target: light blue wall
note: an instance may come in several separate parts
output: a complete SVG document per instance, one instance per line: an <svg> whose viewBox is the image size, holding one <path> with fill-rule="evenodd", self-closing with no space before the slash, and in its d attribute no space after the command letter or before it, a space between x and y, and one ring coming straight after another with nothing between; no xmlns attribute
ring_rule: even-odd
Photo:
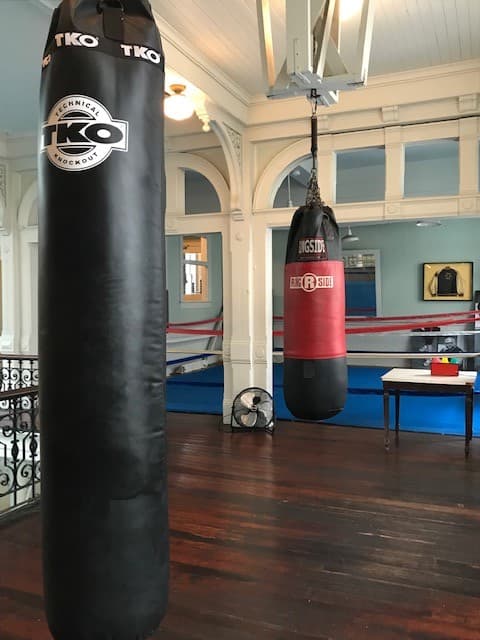
<svg viewBox="0 0 480 640"><path fill-rule="evenodd" d="M413 222L360 226L355 230L361 240L350 248L378 248L381 252L382 303L384 315L411 314L420 314L461 311L473 308L473 302L439 301L422 301L422 278L424 262L474 262L474 290L480 289L480 220L466 220L444 220L441 226L420 228Z"/></svg>
<svg viewBox="0 0 480 640"><path fill-rule="evenodd" d="M398 223L362 225L353 228L354 233L358 235L360 240L347 246L349 250L364 249L380 249L382 315L409 315L461 311L473 308L473 302L422 301L422 263L427 262L458 262L470 261L474 262L474 290L480 289L480 220L472 219L444 220L439 227L417 228L414 221ZM284 230L274 230L272 240L274 315L283 315L283 269L288 231Z"/></svg>
<svg viewBox="0 0 480 640"><path fill-rule="evenodd" d="M209 271L209 302L181 302L182 268L182 236L167 236L166 241L167 284L169 299L169 321L173 323L200 320L216 317L221 309L223 296L222 257L222 241L220 233L204 234L208 239Z"/></svg>

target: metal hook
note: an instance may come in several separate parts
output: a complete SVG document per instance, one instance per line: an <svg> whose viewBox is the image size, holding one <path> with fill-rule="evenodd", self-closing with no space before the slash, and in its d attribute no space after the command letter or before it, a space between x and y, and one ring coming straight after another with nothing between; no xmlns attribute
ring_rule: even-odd
<svg viewBox="0 0 480 640"><path fill-rule="evenodd" d="M316 89L311 89L310 94L307 98L311 104L312 112L312 117L317 115L318 106L321 101L321 98L317 93Z"/></svg>

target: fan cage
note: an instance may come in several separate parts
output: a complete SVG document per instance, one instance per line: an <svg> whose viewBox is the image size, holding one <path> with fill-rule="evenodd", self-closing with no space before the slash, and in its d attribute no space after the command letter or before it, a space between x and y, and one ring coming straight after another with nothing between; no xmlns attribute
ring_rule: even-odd
<svg viewBox="0 0 480 640"><path fill-rule="evenodd" d="M272 434L275 427L275 418L273 397L269 392L262 388L258 387L248 387L239 392L233 400L231 414L231 431L240 431L244 432L259 431L265 431ZM263 415L262 419L258 420L259 415ZM242 421L242 416L247 418ZM251 425L245 424L251 421ZM253 419L256 413L257 418ZM258 409L259 405L262 408ZM268 409L268 414L265 410Z"/></svg>

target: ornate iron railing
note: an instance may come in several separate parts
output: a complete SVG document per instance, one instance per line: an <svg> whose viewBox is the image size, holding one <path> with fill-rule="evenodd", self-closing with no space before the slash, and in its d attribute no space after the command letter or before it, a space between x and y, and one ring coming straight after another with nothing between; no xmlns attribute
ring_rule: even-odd
<svg viewBox="0 0 480 640"><path fill-rule="evenodd" d="M1 387L0 391L5 391L29 387L38 385L38 357L33 355L0 354L0 361Z"/></svg>
<svg viewBox="0 0 480 640"><path fill-rule="evenodd" d="M38 387L32 386L26 388L10 391L0 391L0 518L25 506L29 506L38 501L40 494L40 453L38 403Z"/></svg>

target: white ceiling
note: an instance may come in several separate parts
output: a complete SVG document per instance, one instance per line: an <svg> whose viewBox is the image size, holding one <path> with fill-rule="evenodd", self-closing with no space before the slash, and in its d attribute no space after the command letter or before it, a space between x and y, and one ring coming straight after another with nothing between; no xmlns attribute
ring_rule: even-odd
<svg viewBox="0 0 480 640"><path fill-rule="evenodd" d="M375 0L375 17L369 75L377 75L442 64L480 57L480 0ZM255 0L153 0L152 5L165 20L187 39L192 46L200 51L250 94L263 94L265 89L261 69ZM273 21L274 45L280 61L285 57L284 33L285 17L285 0L270 0ZM343 46L349 46L345 40Z"/></svg>
<svg viewBox="0 0 480 640"><path fill-rule="evenodd" d="M370 76L460 61L480 57L480 0L376 0L376 9L370 69ZM251 96L263 94L265 90L261 69L255 0L152 0L153 8L196 50ZM44 41L48 30L51 12L46 6L55 4L54 0L0 0L0 132L14 133L35 131L37 127L37 112L40 66ZM284 8L285 0L271 0L276 49L279 62L283 54ZM169 132L175 134L185 132L185 128L177 126ZM196 129L196 125L188 124L188 130Z"/></svg>

